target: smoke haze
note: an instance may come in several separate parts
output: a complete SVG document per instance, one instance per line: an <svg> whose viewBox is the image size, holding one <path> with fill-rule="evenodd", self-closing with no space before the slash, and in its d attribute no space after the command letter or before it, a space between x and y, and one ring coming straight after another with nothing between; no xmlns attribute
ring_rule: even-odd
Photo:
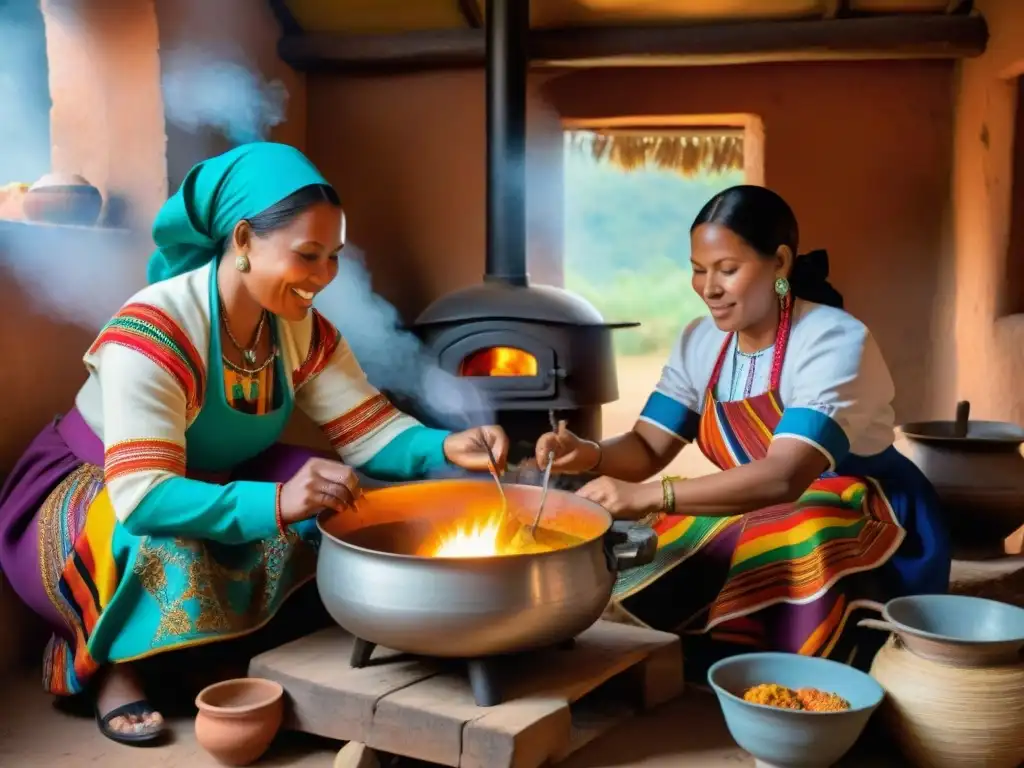
<svg viewBox="0 0 1024 768"><path fill-rule="evenodd" d="M484 393L468 380L444 371L426 354L419 338L402 327L402 320L396 308L374 292L363 254L349 242L340 261L338 277L317 297L317 308L345 337L371 382L377 387L415 402L431 419L449 428L466 428L482 420L488 422L493 419L493 407Z"/></svg>
<svg viewBox="0 0 1024 768"><path fill-rule="evenodd" d="M96 332L127 299L145 284L145 263L152 246L147 231L136 233L98 228L40 227L12 224L0 228L0 272L13 277L42 313ZM467 427L475 419L490 420L494 415L486 397L468 381L443 371L425 353L417 337L403 329L398 310L374 292L362 254L349 243L336 280L318 298L317 307L343 333L371 381L381 389L415 402L428 418L451 428ZM288 94L282 82L265 80L242 54L213 53L190 45L161 52L162 88L166 121L191 134L213 129L234 144L267 139L271 129L285 121ZM12 180L30 183L50 170L49 103L41 16L8 10L28 3L3 4L0 0L0 177L0 185Z"/></svg>
<svg viewBox="0 0 1024 768"><path fill-rule="evenodd" d="M252 64L239 54L230 58L186 46L164 54L161 59L164 108L167 121L186 131L194 133L204 128L214 128L234 144L265 140L271 129L285 121L288 94L283 84L277 80L268 82L253 71Z"/></svg>

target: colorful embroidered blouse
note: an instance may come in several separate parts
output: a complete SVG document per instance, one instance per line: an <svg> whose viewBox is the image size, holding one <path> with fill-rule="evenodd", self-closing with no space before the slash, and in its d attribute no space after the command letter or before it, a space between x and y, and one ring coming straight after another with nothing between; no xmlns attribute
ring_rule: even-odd
<svg viewBox="0 0 1024 768"><path fill-rule="evenodd" d="M117 519L134 535L190 535L229 542L252 541L276 535L276 486L271 483L238 481L220 485L185 477L187 471L223 471L232 468L218 465L216 453L201 445L187 445L186 434L204 407L207 395L217 392L207 383L212 364L219 377L221 361L210 361L212 317L209 295L213 266L209 266L148 286L133 297L102 330L84 358L90 376L75 400L81 415L105 445L105 482ZM276 369L287 373L273 384L318 424L343 462L381 479L411 479L445 465L442 444L447 432L429 429L397 409L369 383L344 339L326 319L314 310L299 323L275 319L274 328L282 359Z"/></svg>

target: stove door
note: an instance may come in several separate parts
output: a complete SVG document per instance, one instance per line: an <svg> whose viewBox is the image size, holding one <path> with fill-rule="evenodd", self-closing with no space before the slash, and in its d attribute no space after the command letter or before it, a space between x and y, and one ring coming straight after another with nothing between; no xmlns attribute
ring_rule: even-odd
<svg viewBox="0 0 1024 768"><path fill-rule="evenodd" d="M439 355L439 363L443 369L461 377L470 378L485 390L501 394L503 398L512 400L556 396L557 383L562 374L557 367L554 351L546 344L523 333L511 333L506 330L474 333L447 346Z"/></svg>

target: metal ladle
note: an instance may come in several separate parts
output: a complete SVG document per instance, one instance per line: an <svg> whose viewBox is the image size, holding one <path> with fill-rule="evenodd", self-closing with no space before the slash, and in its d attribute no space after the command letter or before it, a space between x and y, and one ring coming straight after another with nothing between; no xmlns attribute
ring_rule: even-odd
<svg viewBox="0 0 1024 768"><path fill-rule="evenodd" d="M515 536L511 544L517 547L527 547L536 544L536 532L542 516L550 484L550 480L555 454L552 450L547 456L547 461L543 473L541 498L538 509L531 526L528 528L524 526ZM564 428L564 422L557 422L553 411L549 411L549 417L551 421L553 430L557 432Z"/></svg>
<svg viewBox="0 0 1024 768"><path fill-rule="evenodd" d="M535 536L543 511L549 487L551 473L555 456L554 452L549 452L547 458L547 464L543 473L541 500L530 530L531 537Z"/></svg>
<svg viewBox="0 0 1024 768"><path fill-rule="evenodd" d="M496 460L490 445L487 440L481 429L480 437L486 451L488 458L488 468L497 486L502 505L502 513L503 517L507 515L507 501L503 486L498 472Z"/></svg>

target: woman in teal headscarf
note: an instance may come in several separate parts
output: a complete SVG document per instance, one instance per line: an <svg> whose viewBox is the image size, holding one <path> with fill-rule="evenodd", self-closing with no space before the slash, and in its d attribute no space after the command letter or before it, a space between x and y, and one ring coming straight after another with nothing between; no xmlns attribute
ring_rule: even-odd
<svg viewBox="0 0 1024 768"><path fill-rule="evenodd" d="M413 479L450 464L474 471L486 467L488 446L503 464L508 440L498 426L454 434L427 428L399 411L369 384L343 338L312 306L314 297L336 277L346 227L337 194L299 150L275 143L248 144L196 165L158 215L152 231L157 248L148 265L149 283L107 323L84 357L89 378L77 395L75 408L39 433L0 490L0 566L22 599L55 630L44 658L44 679L50 691L61 696L93 690L100 729L110 738L127 743L148 743L162 735L162 719L146 701L130 663L159 653L245 635L265 625L291 593L314 576L317 511L346 509L360 493L354 468L383 480ZM277 442L295 406L319 424L342 461L329 460Z"/></svg>

